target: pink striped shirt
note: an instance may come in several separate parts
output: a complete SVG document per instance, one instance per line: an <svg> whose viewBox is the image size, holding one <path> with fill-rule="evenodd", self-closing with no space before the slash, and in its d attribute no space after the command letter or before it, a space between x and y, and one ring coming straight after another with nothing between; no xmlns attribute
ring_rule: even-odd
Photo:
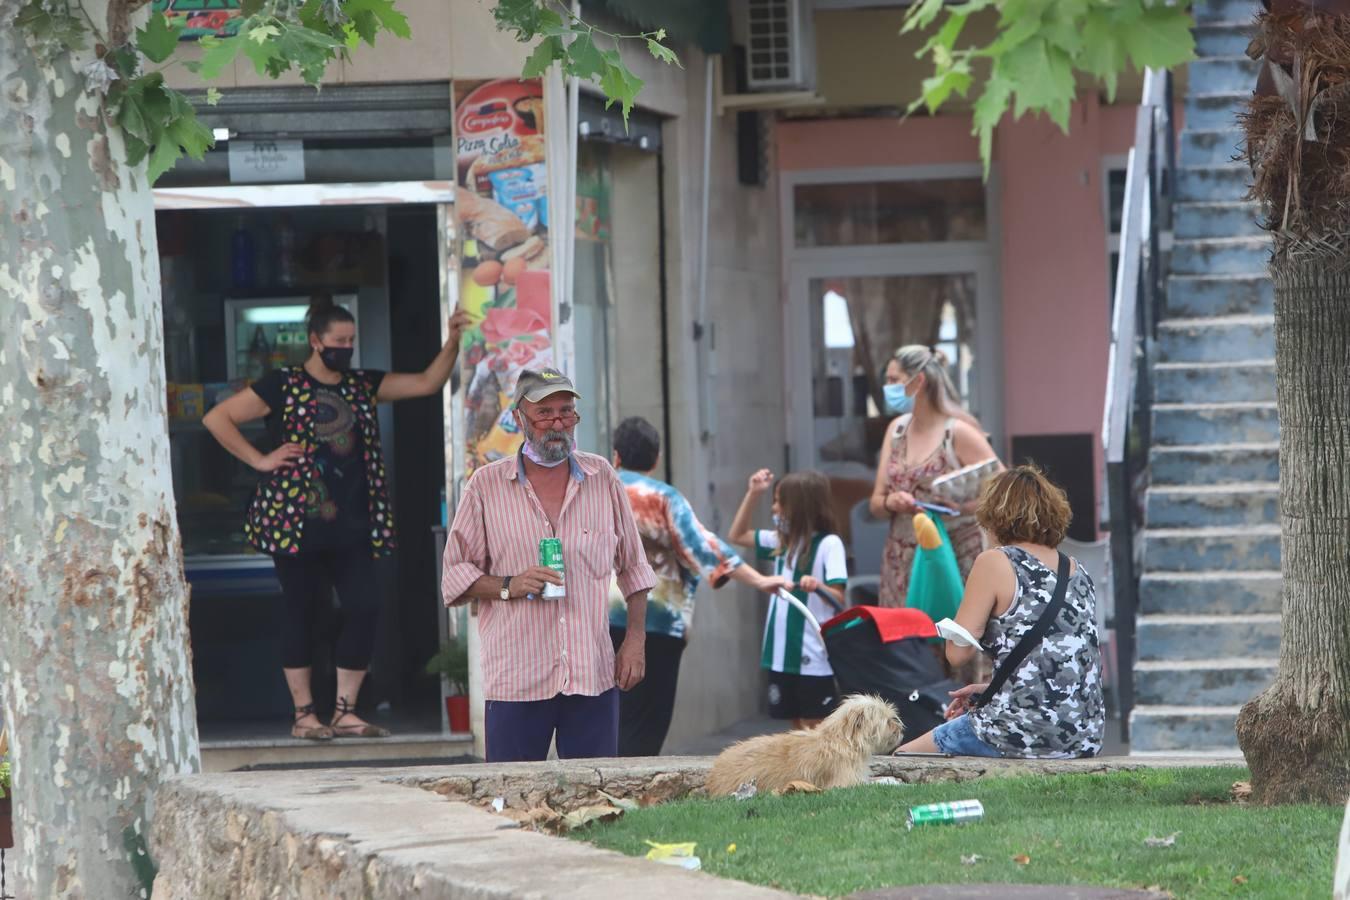
<svg viewBox="0 0 1350 900"><path fill-rule="evenodd" d="M558 694L597 696L615 686L614 651L609 634L608 601L611 578L617 574L618 587L625 597L650 589L657 579L646 558L624 486L608 462L592 453L575 452L556 534L524 472L519 455L494 462L476 471L467 484L448 537L443 560L442 593L447 606L468 601L464 594L481 576L513 576L539 564L539 541L549 536L562 540L567 596L561 599L482 601L478 613L485 700L528 701L548 699Z"/></svg>

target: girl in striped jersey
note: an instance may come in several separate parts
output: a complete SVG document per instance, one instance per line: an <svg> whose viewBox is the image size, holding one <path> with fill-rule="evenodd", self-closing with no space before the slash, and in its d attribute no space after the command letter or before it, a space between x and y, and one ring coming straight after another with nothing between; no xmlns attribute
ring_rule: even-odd
<svg viewBox="0 0 1350 900"><path fill-rule="evenodd" d="M774 474L766 469L753 474L729 534L732 542L754 550L758 559L772 562L774 574L791 581L791 591L822 623L844 609L847 573L845 545L837 533L828 479L823 474L812 471L790 474L773 488L774 529L753 529L752 524L758 499L773 485ZM823 641L797 608L779 596L770 597L761 655L761 666L769 671L769 708L771 717L792 720L794 728L812 728L831 712L839 699Z"/></svg>

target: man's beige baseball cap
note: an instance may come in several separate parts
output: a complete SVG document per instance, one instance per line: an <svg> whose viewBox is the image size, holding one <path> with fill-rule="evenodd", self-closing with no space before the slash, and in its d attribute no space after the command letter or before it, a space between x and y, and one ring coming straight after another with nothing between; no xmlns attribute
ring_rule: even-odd
<svg viewBox="0 0 1350 900"><path fill-rule="evenodd" d="M538 370L527 369L522 371L518 379L513 403L517 406L524 400L534 403L538 403L545 398L559 392L569 392L578 399L582 399L570 379L556 368L548 367Z"/></svg>

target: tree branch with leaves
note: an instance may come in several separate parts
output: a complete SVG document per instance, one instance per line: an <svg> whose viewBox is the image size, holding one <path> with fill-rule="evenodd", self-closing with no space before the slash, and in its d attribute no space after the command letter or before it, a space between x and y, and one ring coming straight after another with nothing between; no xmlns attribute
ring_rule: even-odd
<svg viewBox="0 0 1350 900"><path fill-rule="evenodd" d="M1119 75L1130 65L1137 69L1168 68L1185 63L1195 55L1188 0L1173 4L1158 0L974 0L950 5L940 0L921 0L907 12L901 34L930 29L941 17L942 21L915 55L930 58L935 71L921 83L921 96L908 108L910 113L925 107L931 115L955 96L966 98L975 89L972 132L977 138L986 176L991 163L993 131L1010 109L1016 119L1029 112L1046 114L1067 134L1071 107L1084 77L1102 86L1109 100L1114 100ZM986 43L960 43L968 21L980 14L997 15L995 37Z"/></svg>

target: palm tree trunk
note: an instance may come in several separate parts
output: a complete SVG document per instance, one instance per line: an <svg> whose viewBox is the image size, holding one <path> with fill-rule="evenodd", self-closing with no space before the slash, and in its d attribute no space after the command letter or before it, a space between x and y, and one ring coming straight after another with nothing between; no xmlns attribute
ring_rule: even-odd
<svg viewBox="0 0 1350 900"><path fill-rule="evenodd" d="M1258 802L1306 802L1343 803L1350 794L1350 254L1328 244L1294 244L1285 239L1270 266L1275 285L1277 397L1280 420L1280 492L1282 531L1283 615L1279 673L1274 685L1243 707L1237 721L1237 737L1252 774L1254 797Z"/></svg>

